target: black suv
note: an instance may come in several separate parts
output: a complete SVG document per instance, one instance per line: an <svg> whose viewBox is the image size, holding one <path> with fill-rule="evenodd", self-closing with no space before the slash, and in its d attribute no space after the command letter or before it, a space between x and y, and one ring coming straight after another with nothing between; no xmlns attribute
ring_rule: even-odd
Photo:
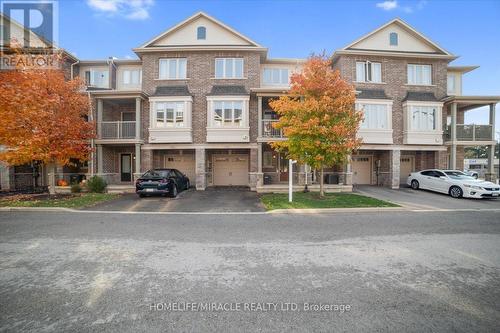
<svg viewBox="0 0 500 333"><path fill-rule="evenodd" d="M164 195L168 194L172 197L176 197L179 192L190 187L190 182L188 177L176 169L152 169L143 174L136 182L136 193L141 197L152 194L160 194Z"/></svg>

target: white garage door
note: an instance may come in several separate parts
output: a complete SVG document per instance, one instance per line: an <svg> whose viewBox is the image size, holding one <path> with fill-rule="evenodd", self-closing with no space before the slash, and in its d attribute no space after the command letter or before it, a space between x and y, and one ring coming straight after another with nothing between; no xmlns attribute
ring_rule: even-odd
<svg viewBox="0 0 500 333"><path fill-rule="evenodd" d="M219 186L248 186L249 182L248 167L248 155L213 155L213 184Z"/></svg>
<svg viewBox="0 0 500 333"><path fill-rule="evenodd" d="M187 154L185 155L166 155L164 164L165 168L172 168L177 169L188 176L192 185L195 183L195 159L193 154Z"/></svg>
<svg viewBox="0 0 500 333"><path fill-rule="evenodd" d="M352 178L353 184L371 184L371 157L357 157L353 156L351 165L352 169Z"/></svg>
<svg viewBox="0 0 500 333"><path fill-rule="evenodd" d="M414 171L413 162L413 157L409 156L402 156L400 160L400 182L401 184L406 183L409 174Z"/></svg>

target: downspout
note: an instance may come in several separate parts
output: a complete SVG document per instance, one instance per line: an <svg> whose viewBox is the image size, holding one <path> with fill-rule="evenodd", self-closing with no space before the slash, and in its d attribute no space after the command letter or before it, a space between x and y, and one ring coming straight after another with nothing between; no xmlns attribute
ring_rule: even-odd
<svg viewBox="0 0 500 333"><path fill-rule="evenodd" d="M95 147L94 138L91 138L91 147L90 170L90 175L91 177L94 176L95 172L94 157L94 149ZM90 92L87 92L89 104L89 120L93 122L92 105Z"/></svg>

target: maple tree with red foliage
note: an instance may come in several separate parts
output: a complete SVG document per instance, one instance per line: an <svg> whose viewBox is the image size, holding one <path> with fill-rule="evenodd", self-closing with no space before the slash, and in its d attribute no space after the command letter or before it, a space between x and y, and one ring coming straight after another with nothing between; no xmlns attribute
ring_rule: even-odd
<svg viewBox="0 0 500 333"><path fill-rule="evenodd" d="M355 90L353 85L342 79L339 71L332 68L331 61L324 55L313 55L305 63L301 73L296 73L291 76L291 87L288 94L270 102L272 109L276 111L280 118L273 126L281 130L288 140L272 142L272 147L286 153L290 159L294 159L303 164L307 163L311 167L320 171L320 197L324 196L324 186L323 171L325 167L332 167L346 162L349 155L361 145L361 140L355 137L362 119L362 113L355 110Z"/></svg>
<svg viewBox="0 0 500 333"><path fill-rule="evenodd" d="M23 68L19 67L15 69L0 71L0 144L4 147L0 154L0 159L10 165L20 165L36 161L46 164L68 165L72 159L83 161L88 160L91 149L89 140L94 137L94 124L86 120L89 110L89 99L83 92L84 84L80 79L66 80L63 71L59 69Z"/></svg>

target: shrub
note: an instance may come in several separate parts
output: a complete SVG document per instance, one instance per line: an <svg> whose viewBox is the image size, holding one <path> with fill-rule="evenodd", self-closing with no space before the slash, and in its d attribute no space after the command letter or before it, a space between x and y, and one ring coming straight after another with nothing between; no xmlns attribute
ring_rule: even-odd
<svg viewBox="0 0 500 333"><path fill-rule="evenodd" d="M107 185L106 181L102 178L98 176L93 176L88 180L86 184L89 191L89 192L96 193L104 193L106 189Z"/></svg>
<svg viewBox="0 0 500 333"><path fill-rule="evenodd" d="M71 187L71 193L80 193L82 191L82 187L78 184L73 184Z"/></svg>

